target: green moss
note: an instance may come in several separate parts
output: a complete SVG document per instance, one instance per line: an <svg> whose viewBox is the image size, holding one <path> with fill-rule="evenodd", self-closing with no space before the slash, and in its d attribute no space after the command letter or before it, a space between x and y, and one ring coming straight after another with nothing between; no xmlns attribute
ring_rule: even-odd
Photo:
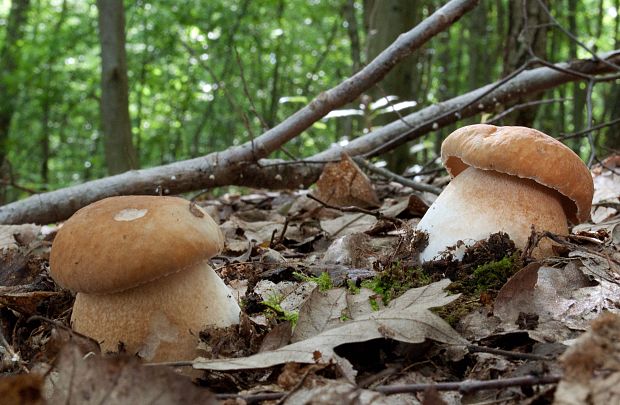
<svg viewBox="0 0 620 405"><path fill-rule="evenodd" d="M375 298L371 297L370 299L369 297L369 302L372 310L374 311L378 311L380 308L379 309L379 304Z"/></svg>
<svg viewBox="0 0 620 405"><path fill-rule="evenodd" d="M350 293L355 295L360 293L360 288L357 286L355 281L351 280L347 280L347 288Z"/></svg>
<svg viewBox="0 0 620 405"><path fill-rule="evenodd" d="M283 310L280 304L282 300L282 297L276 294L274 294L261 303L267 308L266 312L270 312L279 320L286 321L290 321L294 327L295 326L299 316L298 312L294 311L291 312Z"/></svg>
<svg viewBox="0 0 620 405"><path fill-rule="evenodd" d="M328 273L324 272L318 277L309 276L299 272L294 272L293 274L298 280L306 282L315 282L318 286L320 291L325 291L333 288L333 283Z"/></svg>
<svg viewBox="0 0 620 405"><path fill-rule="evenodd" d="M515 253L498 261L487 263L479 266L474 269L470 278L464 285L468 292L478 294L489 291L498 291L507 281L513 274L521 268L521 264L519 256Z"/></svg>
<svg viewBox="0 0 620 405"><path fill-rule="evenodd" d="M407 268L402 266L400 262L395 262L392 266L381 272L371 280L366 280L361 283L361 286L370 289L381 296L385 304L401 295L409 289L431 284L432 280L421 268Z"/></svg>

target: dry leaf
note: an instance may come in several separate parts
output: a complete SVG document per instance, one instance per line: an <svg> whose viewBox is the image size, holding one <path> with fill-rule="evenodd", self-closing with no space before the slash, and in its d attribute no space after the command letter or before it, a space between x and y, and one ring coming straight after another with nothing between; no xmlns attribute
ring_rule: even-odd
<svg viewBox="0 0 620 405"><path fill-rule="evenodd" d="M292 325L290 321L286 321L278 324L264 337L260 347L259 352L263 352L275 350L286 345L290 342L292 334Z"/></svg>
<svg viewBox="0 0 620 405"><path fill-rule="evenodd" d="M369 299L376 294L371 290L365 288L361 288L359 294L353 294L346 289L340 288L326 291L322 291L315 289L310 296L304 303L299 314L299 319L292 337L292 342L298 342L315 336L326 330L339 326L348 320L353 319L359 319L366 315L370 314L373 310Z"/></svg>
<svg viewBox="0 0 620 405"><path fill-rule="evenodd" d="M620 334L620 316L612 313L602 313L596 320L592 322L591 329L580 337L561 357L564 368L564 376L557 389L555 395L554 404L561 405L596 404L607 404L620 403L620 342L617 338Z"/></svg>
<svg viewBox="0 0 620 405"><path fill-rule="evenodd" d="M346 298L347 294L347 290L342 288L320 291L317 287L304 303L299 313L299 319L291 339L293 343L301 341L315 336L326 330L339 326L343 324L342 318L346 316L347 302Z"/></svg>
<svg viewBox="0 0 620 405"><path fill-rule="evenodd" d="M344 206L357 206L366 208L377 207L381 205L369 179L359 168L355 162L346 154L342 154L340 161L326 164L320 177L316 184L317 188L317 197L322 201L331 205Z"/></svg>
<svg viewBox="0 0 620 405"><path fill-rule="evenodd" d="M194 385L189 378L180 375L165 367L145 367L138 359L131 357L114 357L106 358L90 354L84 356L82 351L73 345L67 345L61 352L56 362L54 370L48 375L48 381L53 388L53 392L49 400L50 404L80 405L97 404L145 404L149 403L166 404L194 403L207 404L217 404L214 396L207 390Z"/></svg>
<svg viewBox="0 0 620 405"><path fill-rule="evenodd" d="M332 219L321 220L320 225L323 230L332 237L341 236L356 233L362 233L372 228L377 221L377 218L371 215L356 213L347 213L339 217Z"/></svg>
<svg viewBox="0 0 620 405"><path fill-rule="evenodd" d="M43 291L21 292L19 287L4 287L0 286L0 307L5 306L22 313L26 315L32 315L36 314L38 306L45 300L53 296L60 295L60 292Z"/></svg>
<svg viewBox="0 0 620 405"><path fill-rule="evenodd" d="M327 380L317 386L318 387L300 389L291 394L283 404L294 405L327 404L385 405L398 404L401 403L374 391L362 389L348 382L340 380L335 381L331 380Z"/></svg>
<svg viewBox="0 0 620 405"><path fill-rule="evenodd" d="M537 314L539 327L534 331L529 331L530 337L540 341L551 339L550 341L560 341L571 337L571 330L584 330L592 319L605 309L615 310L615 303L620 293L620 286L614 282L599 277L589 278L591 272L577 260L573 260L563 268L548 267L537 264L530 264L514 275L501 289L494 304L494 314L502 320L508 329L514 326L520 313Z"/></svg>
<svg viewBox="0 0 620 405"><path fill-rule="evenodd" d="M388 308L371 313L358 319L345 322L341 326L326 330L320 334L309 339L297 342L274 351L260 353L244 358L210 360L198 359L194 362L194 368L213 370L239 370L269 367L290 362L326 364L332 362L338 365L345 376L350 379L354 379L355 373L351 368L350 363L336 354L334 348L343 344L361 342L379 338L388 338L408 343L420 343L428 339L439 342L460 345L467 342L443 320L427 309L444 305L455 300L459 295L448 296L444 289L451 281L443 280L427 286L410 290L402 296L392 301Z"/></svg>
<svg viewBox="0 0 620 405"><path fill-rule="evenodd" d="M16 404L41 405L45 403L42 396L42 389L43 379L40 375L34 374L23 374L21 375L15 375L0 378L0 403L7 405Z"/></svg>
<svg viewBox="0 0 620 405"><path fill-rule="evenodd" d="M333 241L326 251L321 262L328 264L335 264L346 265L357 268L372 268L372 263L378 259L373 257L374 250L371 244L371 238L367 235L363 233L355 233L340 237Z"/></svg>
<svg viewBox="0 0 620 405"><path fill-rule="evenodd" d="M33 224L24 224L20 225L0 225L0 252L6 249L16 249L20 246L25 246L32 242L37 236L41 230L41 226Z"/></svg>
<svg viewBox="0 0 620 405"><path fill-rule="evenodd" d="M618 167L620 167L620 155L614 155L604 160L603 165L599 165L593 169L593 175L594 190L592 216L592 222L599 223L618 213L617 205L615 208L595 205L601 203L620 203L620 175L618 174Z"/></svg>

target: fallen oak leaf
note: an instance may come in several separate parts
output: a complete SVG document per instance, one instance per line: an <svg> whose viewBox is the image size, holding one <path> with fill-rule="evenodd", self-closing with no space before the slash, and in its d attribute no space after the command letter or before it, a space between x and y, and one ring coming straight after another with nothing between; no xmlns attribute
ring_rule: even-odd
<svg viewBox="0 0 620 405"><path fill-rule="evenodd" d="M334 349L343 344L367 341L384 337L384 331L389 330L392 339L407 343L421 343L427 339L454 345L463 345L468 342L463 338L442 319L430 311L429 308L444 305L455 300L459 295L449 296L443 289L449 284L450 280L443 280L430 285L410 290L402 296L392 301L386 309L374 312L355 320L347 321L341 326L326 330L311 338L288 345L273 351L263 352L245 358L218 359L210 360L199 358L193 361L193 367L197 369L225 371L266 368L290 362L328 364L332 362L338 365L348 379L353 380L356 373L349 362L335 353ZM435 300L431 298L436 294Z"/></svg>
<svg viewBox="0 0 620 405"><path fill-rule="evenodd" d="M90 353L86 355L79 347L73 344L69 344L64 347L56 361L53 370L47 377L49 385L54 388L47 403L68 405L77 404L83 405L94 404L139 404L154 403L161 404L198 403L208 405L217 403L213 395L206 389L193 385L190 379L182 376L167 368L143 366L137 358L127 356L103 357Z"/></svg>

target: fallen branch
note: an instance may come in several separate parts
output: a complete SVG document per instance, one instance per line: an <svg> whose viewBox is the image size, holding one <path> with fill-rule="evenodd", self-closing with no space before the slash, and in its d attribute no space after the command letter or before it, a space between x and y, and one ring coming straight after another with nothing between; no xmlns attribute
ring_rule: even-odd
<svg viewBox="0 0 620 405"><path fill-rule="evenodd" d="M556 64L551 67L542 67L523 71L510 80L498 85L502 81L490 84L457 97L422 109L358 138L354 139L343 147L338 146L313 156L311 160L329 160L337 158L343 151L352 156L359 155L376 156L437 129L483 112L493 112L510 101L526 95L532 95L565 83L583 79L576 72L587 77L616 71L609 64L620 63L620 49L596 57L606 62L601 62L595 59L586 59Z"/></svg>
<svg viewBox="0 0 620 405"><path fill-rule="evenodd" d="M64 219L73 214L77 209L108 196L132 194L153 194L156 187L161 187L165 194L176 194L197 189L236 184L245 185L244 169L247 163L267 156L285 143L297 136L329 112L350 102L383 78L394 66L437 34L449 27L477 4L478 0L451 0L411 30L400 35L397 40L360 71L333 88L320 94L307 105L276 126L250 142L199 158L179 162L155 168L128 172L118 175L47 193L32 196L23 200L0 207L0 223L12 224L25 222L48 223Z"/></svg>
<svg viewBox="0 0 620 405"><path fill-rule="evenodd" d="M384 168L379 167L374 165L370 163L365 159L359 156L352 158L356 163L364 168L381 176L385 178L396 182L409 187L415 190L422 191L426 191L436 195L440 194L442 190L441 188L437 187L427 184L413 181L402 176L396 174Z"/></svg>
<svg viewBox="0 0 620 405"><path fill-rule="evenodd" d="M257 163L252 160L252 154L247 144L203 157L144 170L134 171L31 197L0 207L0 223L15 224L30 222L47 223L65 219L78 209L92 202L108 196L131 194L155 194L158 187L166 194L174 194L206 188L231 185L276 189L304 188L316 181L325 162L338 159L342 151L352 156L369 153L385 144L390 139L400 138L393 147L442 127L482 112L494 111L497 105L502 105L525 94L533 94L581 78L565 71L569 69L588 75L604 74L612 70L608 64L589 59L557 64L560 69L543 67L525 71L500 87L493 83L436 105L429 106L358 138L343 147L338 146L298 162L262 159ZM615 63L620 63L620 49L600 57ZM446 115L446 111L453 111L458 108L458 113Z"/></svg>
<svg viewBox="0 0 620 405"><path fill-rule="evenodd" d="M531 376L517 377L484 381L478 380L468 380L456 382L430 383L394 385L385 385L376 387L372 389L386 395L390 395L402 393L410 393L423 392L429 389L434 389L438 391L457 391L461 393L468 393L486 390L500 389L517 386L529 386L555 384L560 381L561 376L552 375L548 376ZM250 395L228 394L216 394L216 398L220 400L241 398L249 403L260 401L281 399L288 392L272 392L270 393L259 393Z"/></svg>

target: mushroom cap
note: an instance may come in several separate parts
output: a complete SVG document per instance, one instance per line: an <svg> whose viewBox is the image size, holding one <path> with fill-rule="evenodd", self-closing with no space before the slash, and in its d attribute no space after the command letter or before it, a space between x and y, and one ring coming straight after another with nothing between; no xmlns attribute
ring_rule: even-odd
<svg viewBox="0 0 620 405"><path fill-rule="evenodd" d="M568 219L575 224L589 220L593 193L593 181L589 170L577 154L557 140L537 130L525 127L511 126L500 127L483 124L461 127L449 135L442 144L441 155L443 163L453 178L470 166L484 170L491 170L533 180L538 183L555 190L563 196L562 204Z"/></svg>
<svg viewBox="0 0 620 405"><path fill-rule="evenodd" d="M203 209L183 199L175 197L141 196L122 196L103 199L79 210L60 228L53 242L50 260L50 272L55 281L64 288L85 293L106 294L122 291L186 269L217 254L223 248L224 238L217 224Z"/></svg>

